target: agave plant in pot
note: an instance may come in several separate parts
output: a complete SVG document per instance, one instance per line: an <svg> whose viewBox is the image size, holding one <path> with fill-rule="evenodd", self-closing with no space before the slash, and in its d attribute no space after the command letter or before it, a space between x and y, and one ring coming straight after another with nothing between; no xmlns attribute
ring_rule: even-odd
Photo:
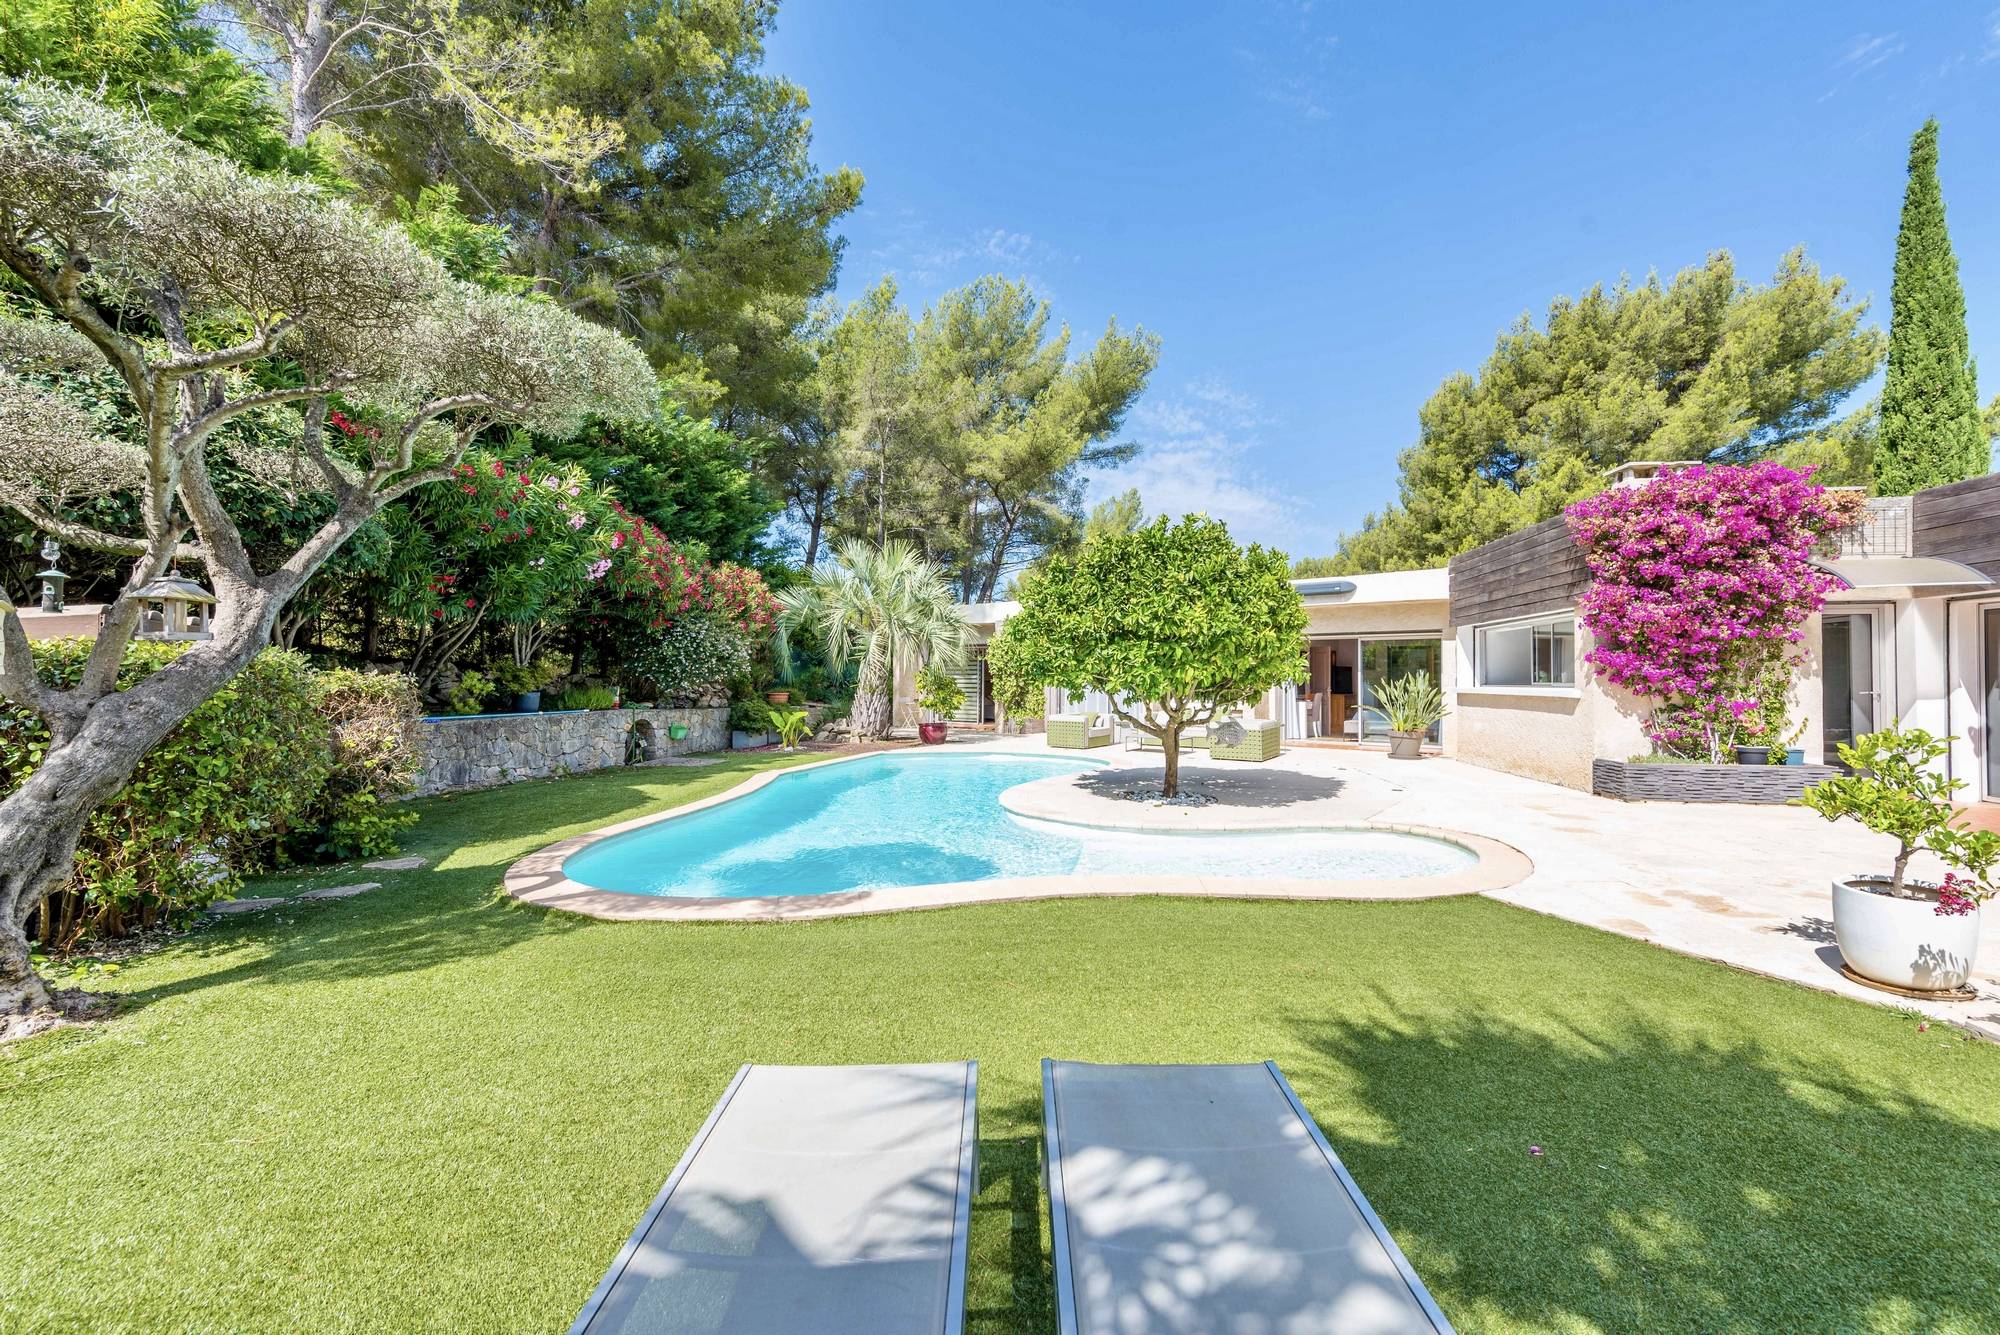
<svg viewBox="0 0 2000 1335"><path fill-rule="evenodd" d="M1374 690L1375 702L1371 710L1381 716L1389 734L1389 756L1398 759L1416 759L1420 757L1422 744L1429 733L1448 713L1441 690L1432 681L1427 672L1419 671L1390 680Z"/></svg>
<svg viewBox="0 0 2000 1335"><path fill-rule="evenodd" d="M1830 820L1851 819L1898 842L1890 872L1855 875L1832 883L1834 932L1847 969L1864 980L1915 993L1960 993L1966 990L1977 952L1983 905L1996 894L1995 867L2000 864L2000 834L1970 829L1955 811L1951 797L1966 785L1931 768L1948 750L1952 738L1938 738L1921 729L1892 726L1838 747L1841 763L1853 772L1817 784L1795 801ZM1910 861L1918 851L1929 851L1948 869L1942 883L1913 881L1907 874Z"/></svg>

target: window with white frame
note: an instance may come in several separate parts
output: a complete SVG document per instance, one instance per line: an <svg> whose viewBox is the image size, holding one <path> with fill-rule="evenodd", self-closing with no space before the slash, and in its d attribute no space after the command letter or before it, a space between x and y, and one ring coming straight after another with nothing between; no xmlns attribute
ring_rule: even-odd
<svg viewBox="0 0 2000 1335"><path fill-rule="evenodd" d="M1478 632L1476 650L1477 681L1481 686L1569 687L1575 685L1575 621L1570 615L1527 622L1483 628Z"/></svg>

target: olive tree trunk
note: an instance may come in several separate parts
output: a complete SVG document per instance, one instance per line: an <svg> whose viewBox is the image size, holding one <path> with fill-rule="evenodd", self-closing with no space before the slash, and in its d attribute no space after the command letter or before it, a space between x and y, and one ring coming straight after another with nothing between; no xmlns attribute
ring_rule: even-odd
<svg viewBox="0 0 2000 1335"><path fill-rule="evenodd" d="M268 634L266 618L239 620L229 640L211 641L184 655L177 672L159 672L129 689L102 695L74 718L55 718L48 754L15 791L0 800L0 1017L48 1006L50 996L30 965L26 924L45 899L67 883L78 841L90 814L124 787L145 755L204 700L252 660Z"/></svg>

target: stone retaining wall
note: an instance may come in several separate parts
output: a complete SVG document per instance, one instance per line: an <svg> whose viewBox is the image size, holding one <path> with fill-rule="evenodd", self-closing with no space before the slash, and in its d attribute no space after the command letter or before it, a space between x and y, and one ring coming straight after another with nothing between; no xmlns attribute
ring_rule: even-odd
<svg viewBox="0 0 2000 1335"><path fill-rule="evenodd" d="M1643 764L1597 758L1592 765L1592 791L1597 795L1632 801L1727 802L1781 805L1802 794L1806 788L1840 774L1836 767L1821 765L1763 765Z"/></svg>
<svg viewBox="0 0 2000 1335"><path fill-rule="evenodd" d="M651 732L653 759L728 748L727 708L670 709L658 708L473 716L424 721L423 725L426 759L415 789L418 796L492 786L520 780L596 770L625 763L627 735L635 726ZM674 723L688 726L686 738L672 741L668 730Z"/></svg>

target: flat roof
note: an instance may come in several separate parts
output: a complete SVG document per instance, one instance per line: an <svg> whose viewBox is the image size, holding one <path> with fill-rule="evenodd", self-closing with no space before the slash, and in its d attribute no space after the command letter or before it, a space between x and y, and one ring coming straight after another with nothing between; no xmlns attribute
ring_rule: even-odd
<svg viewBox="0 0 2000 1335"><path fill-rule="evenodd" d="M1450 596L1450 580L1448 568L1440 567L1432 569L1381 572L1346 576L1304 578L1291 581L1309 607L1417 602L1446 602Z"/></svg>

